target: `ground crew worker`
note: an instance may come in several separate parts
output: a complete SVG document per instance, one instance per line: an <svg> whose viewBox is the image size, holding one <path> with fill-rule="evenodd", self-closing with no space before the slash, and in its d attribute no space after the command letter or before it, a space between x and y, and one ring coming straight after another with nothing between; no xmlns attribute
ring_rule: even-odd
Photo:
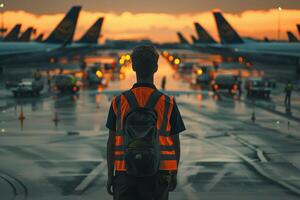
<svg viewBox="0 0 300 200"><path fill-rule="evenodd" d="M51 82L52 76L51 78L50 72L51 71L47 70L47 79L48 89L51 90Z"/></svg>
<svg viewBox="0 0 300 200"><path fill-rule="evenodd" d="M242 95L242 91L243 93L242 88L242 80L240 74L237 78L237 82L238 96L241 97Z"/></svg>
<svg viewBox="0 0 300 200"><path fill-rule="evenodd" d="M288 82L285 88L285 93L286 93L284 102L286 107L286 108L290 109L291 105L291 96L293 89L294 88L292 83L289 81Z"/></svg>
<svg viewBox="0 0 300 200"><path fill-rule="evenodd" d="M166 76L163 76L162 80L161 85L162 90L165 90L166 82Z"/></svg>
<svg viewBox="0 0 300 200"><path fill-rule="evenodd" d="M185 130L184 124L174 99L158 91L153 83L154 75L158 68L158 61L159 55L153 46L139 46L134 49L131 56L133 69L136 73L137 81L131 89L114 98L111 105L108 115L106 126L109 130L109 136L107 144L107 154L108 174L107 189L108 193L114 196L114 200L167 200L170 192L176 188L177 182L177 171L180 158L180 146L179 133ZM130 116L134 109L134 104L139 108L141 113L143 109L147 109L150 104L157 114L157 122L154 127L156 127L155 132L159 136L156 142L159 147L158 152L159 162L158 160L157 170L153 175L147 176L140 175L139 177L131 175L135 168L131 168L131 160L125 158L130 158L129 153L130 149L124 147L127 142L126 123L130 123L125 118ZM133 159L142 159L142 155L138 154ZM139 127L137 123L129 128ZM147 130L152 131L151 127L147 127ZM131 123L135 123L134 119Z"/></svg>

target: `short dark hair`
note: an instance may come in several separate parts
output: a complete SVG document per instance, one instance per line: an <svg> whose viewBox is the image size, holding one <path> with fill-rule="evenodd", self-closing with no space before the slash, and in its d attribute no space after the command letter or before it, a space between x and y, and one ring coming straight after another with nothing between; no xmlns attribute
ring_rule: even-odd
<svg viewBox="0 0 300 200"><path fill-rule="evenodd" d="M138 76L143 77L148 77L152 75L157 71L159 55L157 51L153 46L149 45L143 45L135 47L131 55L132 61L132 66L134 71L136 72Z"/></svg>

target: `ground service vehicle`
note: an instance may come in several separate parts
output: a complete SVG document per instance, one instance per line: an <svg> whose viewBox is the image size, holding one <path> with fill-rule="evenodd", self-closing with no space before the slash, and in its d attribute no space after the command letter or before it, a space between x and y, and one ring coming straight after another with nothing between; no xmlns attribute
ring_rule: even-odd
<svg viewBox="0 0 300 200"><path fill-rule="evenodd" d="M44 84L43 79L23 79L17 86L12 88L11 90L12 92L15 97L32 96L37 96L41 94L39 93L43 90Z"/></svg>
<svg viewBox="0 0 300 200"><path fill-rule="evenodd" d="M211 82L213 79L213 70L212 66L198 66L200 67L196 67L193 69L192 78L192 83L193 85L202 86L209 86Z"/></svg>
<svg viewBox="0 0 300 200"><path fill-rule="evenodd" d="M217 93L222 90L227 90L229 94L236 94L238 89L237 80L237 79L234 75L228 74L218 74L215 79L212 83L211 86L212 86L212 90Z"/></svg>
<svg viewBox="0 0 300 200"><path fill-rule="evenodd" d="M192 62L183 62L179 64L178 67L178 72L181 73L191 73L195 67L196 68L198 65L198 63Z"/></svg>
<svg viewBox="0 0 300 200"><path fill-rule="evenodd" d="M78 92L79 91L79 87L77 84L77 79L72 75L55 75L53 78L53 92L63 94L70 93L74 94Z"/></svg>
<svg viewBox="0 0 300 200"><path fill-rule="evenodd" d="M104 79L103 71L99 68L101 67L91 67L91 68L87 70L87 81L89 85L100 85L98 84L105 86L107 85L107 82L105 78Z"/></svg>
<svg viewBox="0 0 300 200"><path fill-rule="evenodd" d="M273 86L274 83L262 77L250 77L246 80L245 87L245 88L247 92L247 97L252 98L252 97L263 98L270 98L270 94L272 90Z"/></svg>

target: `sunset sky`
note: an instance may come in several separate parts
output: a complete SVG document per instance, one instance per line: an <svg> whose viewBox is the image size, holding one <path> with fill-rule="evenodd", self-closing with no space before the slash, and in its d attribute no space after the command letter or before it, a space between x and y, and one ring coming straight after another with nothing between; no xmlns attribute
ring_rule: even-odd
<svg viewBox="0 0 300 200"><path fill-rule="evenodd" d="M23 30L29 26L36 26L38 33L43 32L48 34L63 17L65 12L73 5L82 5L83 7L79 20L75 38L80 37L84 32L98 17L103 16L105 17L103 32L104 39L108 38L115 39L148 38L158 42L173 41L177 41L176 31L181 31L189 40L191 34L195 34L193 22L199 22L212 34L214 38L218 39L216 28L211 11L215 9L222 10L230 23L239 31L242 36L248 36L258 38L262 38L266 36L270 38L277 38L277 33L279 12L276 7L280 6L284 9L281 12L281 38L286 39L286 30L290 30L298 36L296 29L296 24L300 22L300 4L299 0L205 0L182 0L178 1L174 0L154 0L150 1L134 0L68 0L61 1L57 0L48 1L43 0L0 0L5 3L4 16L4 23L7 28L11 28L15 23L23 23Z"/></svg>

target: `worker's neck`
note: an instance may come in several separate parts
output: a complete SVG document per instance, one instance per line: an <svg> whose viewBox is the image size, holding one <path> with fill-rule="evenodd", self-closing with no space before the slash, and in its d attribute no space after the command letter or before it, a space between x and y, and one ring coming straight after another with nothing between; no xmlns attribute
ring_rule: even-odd
<svg viewBox="0 0 300 200"><path fill-rule="evenodd" d="M137 77L137 83L149 83L153 84L154 82L154 77L153 76L145 78Z"/></svg>

